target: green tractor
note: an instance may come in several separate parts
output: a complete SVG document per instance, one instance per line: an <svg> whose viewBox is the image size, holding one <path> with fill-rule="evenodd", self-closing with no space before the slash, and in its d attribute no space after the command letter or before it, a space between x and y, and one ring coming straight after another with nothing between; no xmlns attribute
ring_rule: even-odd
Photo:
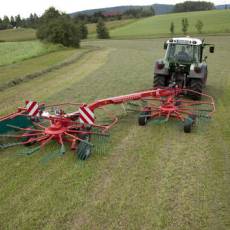
<svg viewBox="0 0 230 230"><path fill-rule="evenodd" d="M205 43L205 41L196 38L186 37L181 38L172 38L164 43L164 48L166 51L165 58L156 61L154 71L154 82L153 80L154 87L160 88L161 87L165 87L176 86L194 91L189 93L192 99L197 100L201 100L201 94L197 94L194 92L202 93L202 91L205 86L207 80L208 70L206 60L207 56L203 57L204 47L209 46L210 53L214 53L214 45Z"/></svg>

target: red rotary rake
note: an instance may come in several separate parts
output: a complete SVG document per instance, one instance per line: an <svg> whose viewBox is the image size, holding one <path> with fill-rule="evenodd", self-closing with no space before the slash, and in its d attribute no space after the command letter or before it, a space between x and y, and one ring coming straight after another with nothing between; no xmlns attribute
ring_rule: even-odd
<svg viewBox="0 0 230 230"><path fill-rule="evenodd" d="M26 154L29 155L43 147L53 140L57 142L61 147L57 154L65 154L65 143L69 143L71 149L76 151L79 159L85 160L90 156L92 147L91 140L91 136L98 136L103 137L108 136L108 131L117 123L118 118L104 109L106 105L128 104L136 108L131 111L139 111L140 113L138 120L139 125L143 126L151 119L157 120L163 122L167 121L171 118L184 122L184 132L191 132L191 129L198 117L210 118L215 110L215 106L213 98L207 95L201 94L205 100L201 101L193 101L182 97L188 93L198 93L190 90L180 89L176 88L154 89L133 93L131 94L98 100L91 104L70 103L47 106L31 101L26 101L26 108L18 108L17 112L0 118L0 133L18 130L17 134L0 135L5 138L12 137L18 139L18 142L14 143L1 144L0 147L2 149L17 145L24 145L28 146L34 144L38 144L38 146L27 151ZM95 113L98 109L103 110L105 117L109 118L109 123L96 122L96 118ZM62 109L65 105L66 107L75 106L75 112L67 113ZM135 104L138 100L141 104Z"/></svg>

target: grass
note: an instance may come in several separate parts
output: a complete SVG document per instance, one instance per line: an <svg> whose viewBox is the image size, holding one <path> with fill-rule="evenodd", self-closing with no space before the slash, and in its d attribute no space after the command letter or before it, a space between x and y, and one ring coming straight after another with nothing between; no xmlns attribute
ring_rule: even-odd
<svg viewBox="0 0 230 230"><path fill-rule="evenodd" d="M35 32L37 32L33 29L32 29L18 28L20 29L15 29L1 30L0 33L0 41L19 41L34 40L36 39Z"/></svg>
<svg viewBox="0 0 230 230"><path fill-rule="evenodd" d="M31 229L31 225L37 229L221 229L229 229L230 204L229 193L230 168L229 141L230 127L228 123L230 111L230 85L228 65L228 58L230 50L229 37L208 37L207 41L216 44L216 53L208 56L209 76L207 90L209 94L215 96L217 111L211 121L200 122L190 135L184 135L182 126L173 121L163 125L149 124L145 127L138 127L137 122L137 114L130 114L121 118L119 123L111 132L110 140L104 147L108 150L103 153L95 152L87 162L77 162L75 154L68 150L65 156L51 161L44 165L40 162L41 158L58 148L57 144L51 144L37 154L30 157L20 157L15 154L24 148L15 148L1 151L0 158L0 178L2 185L0 189L0 229ZM84 43L102 48L88 53L75 63L51 72L40 78L18 85L0 94L0 104L1 112L13 111L18 105L23 105L23 101L28 98L47 102L82 101L86 102L105 97L123 94L152 87L152 71L153 60L162 57L164 52L162 48L163 39L153 39L151 40L121 40L99 41ZM115 113L121 114L119 105Z"/></svg>
<svg viewBox="0 0 230 230"><path fill-rule="evenodd" d="M59 45L48 44L39 42L40 41L26 41L22 42L6 42L0 43L0 66L12 64L23 60L38 56L55 51L63 49L63 46Z"/></svg>
<svg viewBox="0 0 230 230"><path fill-rule="evenodd" d="M183 17L187 17L189 22L189 26L188 31L189 34L196 34L197 32L195 26L197 20L201 20L204 24L203 33L205 34L228 33L230 33L230 10L213 10L211 11L193 12L172 14L162 15L151 17L139 20L133 23L110 31L111 36L114 38L135 38L133 37L139 38L144 37L148 38L149 37L170 36L170 23L174 21L175 29L175 35L181 34L181 21Z"/></svg>

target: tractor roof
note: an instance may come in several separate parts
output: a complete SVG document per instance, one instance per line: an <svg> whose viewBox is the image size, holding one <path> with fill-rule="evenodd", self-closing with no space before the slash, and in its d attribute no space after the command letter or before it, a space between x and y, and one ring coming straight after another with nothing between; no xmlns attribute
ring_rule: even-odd
<svg viewBox="0 0 230 230"><path fill-rule="evenodd" d="M179 38L172 38L167 41L167 44L179 44L192 45L196 45L198 46L203 44L202 40L201 40L197 38L185 37L181 37Z"/></svg>

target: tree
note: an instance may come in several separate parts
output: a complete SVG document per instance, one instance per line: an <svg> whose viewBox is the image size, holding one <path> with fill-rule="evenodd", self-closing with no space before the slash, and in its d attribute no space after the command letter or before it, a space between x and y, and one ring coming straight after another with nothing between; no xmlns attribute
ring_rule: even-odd
<svg viewBox="0 0 230 230"><path fill-rule="evenodd" d="M21 26L22 22L22 20L20 16L21 15L17 15L15 18L16 25L17 27Z"/></svg>
<svg viewBox="0 0 230 230"><path fill-rule="evenodd" d="M106 39L110 38L108 30L106 27L105 23L102 18L98 20L97 27L97 37L100 39Z"/></svg>
<svg viewBox="0 0 230 230"><path fill-rule="evenodd" d="M31 13L29 17L29 18L26 19L25 26L28 27L33 28L37 28L39 23L39 18L35 13L33 14Z"/></svg>
<svg viewBox="0 0 230 230"><path fill-rule="evenodd" d="M34 16L34 24L32 26L33 28L37 28L39 23L39 18L35 12L33 18Z"/></svg>
<svg viewBox="0 0 230 230"><path fill-rule="evenodd" d="M155 16L155 10L153 6L152 5L150 9L151 9L152 16Z"/></svg>
<svg viewBox="0 0 230 230"><path fill-rule="evenodd" d="M2 24L3 24L4 29L7 29L11 27L10 21L8 17L9 16L4 16Z"/></svg>
<svg viewBox="0 0 230 230"><path fill-rule="evenodd" d="M47 10L42 16L41 22L38 28L37 32L37 36L39 40L55 43L61 44L68 47L74 47L78 48L80 45L80 36L79 27L76 26L73 21L68 15L62 14L54 8L52 7Z"/></svg>
<svg viewBox="0 0 230 230"><path fill-rule="evenodd" d="M172 34L173 36L174 32L175 27L173 22L171 22L170 29L171 34Z"/></svg>
<svg viewBox="0 0 230 230"><path fill-rule="evenodd" d="M62 14L57 10L53 7L50 7L50 9L49 7L41 17L41 23L46 23L51 21L51 20L59 18Z"/></svg>
<svg viewBox="0 0 230 230"><path fill-rule="evenodd" d="M87 39L88 33L88 29L85 23L83 22L81 22L79 26L80 38L81 39Z"/></svg>
<svg viewBox="0 0 230 230"><path fill-rule="evenodd" d="M202 30L204 25L202 21L200 20L199 19L195 25L196 29L197 29L198 33L202 33Z"/></svg>
<svg viewBox="0 0 230 230"><path fill-rule="evenodd" d="M0 19L0 30L3 30L4 28L3 22L1 18Z"/></svg>
<svg viewBox="0 0 230 230"><path fill-rule="evenodd" d="M186 34L188 30L189 22L188 24L188 19L186 18L182 18L182 30L184 34Z"/></svg>
<svg viewBox="0 0 230 230"><path fill-rule="evenodd" d="M13 28L14 26L15 28L16 24L15 20L13 16L11 16L10 19L10 23Z"/></svg>

